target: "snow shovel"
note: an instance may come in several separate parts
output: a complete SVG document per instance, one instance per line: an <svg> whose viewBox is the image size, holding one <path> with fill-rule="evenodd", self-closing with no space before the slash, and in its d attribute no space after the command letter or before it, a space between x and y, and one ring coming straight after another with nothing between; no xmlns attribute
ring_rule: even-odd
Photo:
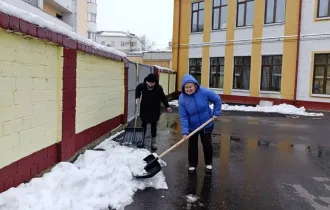
<svg viewBox="0 0 330 210"><path fill-rule="evenodd" d="M210 119L195 130L188 135L187 138L184 138L182 139L174 145L160 155L159 156L155 153L149 155L143 159L147 164L144 168L146 172L147 173L145 173L141 175L134 175L134 177L139 179L150 178L157 174L161 169L161 166L158 160L171 151L188 139L197 132L207 125L213 121L213 118Z"/></svg>
<svg viewBox="0 0 330 210"><path fill-rule="evenodd" d="M126 128L125 130L125 134L122 143L122 145L129 146L135 146L138 148L143 148L144 146L144 141L145 137L144 132L144 128L140 127L138 128L136 127L138 114L139 106L138 106L141 102L142 94L141 92L140 103L136 105L135 110L135 121L134 128Z"/></svg>

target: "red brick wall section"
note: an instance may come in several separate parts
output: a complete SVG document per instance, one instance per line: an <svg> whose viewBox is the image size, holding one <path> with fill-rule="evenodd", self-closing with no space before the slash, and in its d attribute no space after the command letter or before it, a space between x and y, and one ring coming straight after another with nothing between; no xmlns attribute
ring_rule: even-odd
<svg viewBox="0 0 330 210"><path fill-rule="evenodd" d="M77 56L77 51L72 49L64 49L63 56L63 95L62 128L62 140L60 144L60 156L62 161L68 159L75 154L75 125L76 109L75 111L76 103L76 78Z"/></svg>
<svg viewBox="0 0 330 210"><path fill-rule="evenodd" d="M157 67L153 66L154 70L154 74L156 75L158 81L159 79L159 69Z"/></svg>
<svg viewBox="0 0 330 210"><path fill-rule="evenodd" d="M124 114L123 116L122 123L125 124L127 123L128 111L128 84L129 66L125 65L124 68L124 85L125 91L124 95L125 93L124 104Z"/></svg>
<svg viewBox="0 0 330 210"><path fill-rule="evenodd" d="M33 177L44 170L52 166L57 163L59 159L57 145L55 144L43 149L13 163L1 169L0 170L0 193L12 187L15 187L22 183L29 181Z"/></svg>
<svg viewBox="0 0 330 210"><path fill-rule="evenodd" d="M80 133L76 134L74 144L75 142L75 151L77 151L88 144L92 142L103 135L112 130L121 124L123 116L124 115L120 115L116 117L106 121L98 125L85 130Z"/></svg>
<svg viewBox="0 0 330 210"><path fill-rule="evenodd" d="M28 36L39 39L49 41L64 47L63 64L63 102L62 125L62 141L36 152L5 167L0 169L0 193L12 187L16 187L20 184L28 181L36 175L59 162L66 160L72 156L80 148L86 145L116 127L127 119L127 107L125 109L125 116L121 115L100 124L75 135L75 117L76 95L76 70L77 50L93 55L124 62L125 67L128 66L128 59L113 53L100 50L83 43L79 43L65 35L54 32L23 20L0 12L0 28L13 31L20 33L24 36ZM125 68L125 106L127 106L127 82L128 76Z"/></svg>

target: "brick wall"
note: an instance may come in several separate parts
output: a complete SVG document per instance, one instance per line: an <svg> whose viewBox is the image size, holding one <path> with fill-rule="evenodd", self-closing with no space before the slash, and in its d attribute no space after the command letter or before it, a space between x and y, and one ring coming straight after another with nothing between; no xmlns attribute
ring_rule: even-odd
<svg viewBox="0 0 330 210"><path fill-rule="evenodd" d="M124 92L124 68L123 63L88 55L88 54L78 52L77 60L77 79L76 120L76 134L100 123L113 118L123 113L124 111L124 102L123 98Z"/></svg>
<svg viewBox="0 0 330 210"><path fill-rule="evenodd" d="M44 148L54 144L58 141L58 134L61 130L58 125L61 121L61 117L57 115L61 108L61 85L57 83L61 80L61 72L58 65L63 63L60 54L62 48L52 44L38 41L33 39L23 39L20 35L8 33L4 31L0 31L0 51L4 56L0 56L1 73L0 80L0 107L1 111L0 118L0 124L1 128L0 137L0 168Z"/></svg>
<svg viewBox="0 0 330 210"><path fill-rule="evenodd" d="M127 59L115 54L97 49L84 43L79 43L65 35L57 33L0 12L0 193L29 180L46 169L61 161L65 161L73 156L80 149L113 129L126 122L127 114ZM108 108L102 111L98 104L103 104ZM89 106L92 99L95 103Z"/></svg>

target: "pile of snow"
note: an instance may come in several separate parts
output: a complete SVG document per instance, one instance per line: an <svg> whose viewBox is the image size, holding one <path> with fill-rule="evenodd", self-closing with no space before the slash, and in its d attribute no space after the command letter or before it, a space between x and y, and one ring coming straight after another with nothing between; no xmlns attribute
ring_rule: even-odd
<svg viewBox="0 0 330 210"><path fill-rule="evenodd" d="M298 108L292 105L289 105L284 103L284 104L275 105L271 106L261 106L257 105L256 107L239 105L231 106L227 104L223 104L222 106L222 110L232 111L236 111L255 112L276 113L287 114L295 115L310 116L322 116L325 114L321 113L306 112L305 108L303 107ZM211 109L213 109L213 105L214 104L210 105Z"/></svg>
<svg viewBox="0 0 330 210"><path fill-rule="evenodd" d="M157 69L162 70L173 72L174 72L174 70L164 67L156 65L154 65Z"/></svg>
<svg viewBox="0 0 330 210"><path fill-rule="evenodd" d="M261 106L257 105L256 107L251 106L237 105L232 106L227 104L222 104L222 110L225 111L234 111L255 112L276 113L295 115L310 116L324 116L324 114L320 113L306 112L305 108L303 107L298 108L292 105L284 104L269 106ZM170 105L177 106L178 106L178 100L174 100L170 102ZM213 109L213 104L211 104L209 108Z"/></svg>
<svg viewBox="0 0 330 210"><path fill-rule="evenodd" d="M170 101L169 104L170 105L178 107L179 106L178 101L179 100L172 100L174 101Z"/></svg>
<svg viewBox="0 0 330 210"><path fill-rule="evenodd" d="M126 54L111 47L104 46L97 43L82 36L63 27L58 25L53 22L48 21L34 14L18 8L1 1L0 2L0 12L12 16L22 19L30 23L32 23L44 28L46 28L53 31L69 37L72 39L77 41L88 45L101 50L115 54L122 57L126 57Z"/></svg>
<svg viewBox="0 0 330 210"><path fill-rule="evenodd" d="M87 150L84 154L80 156L74 164L65 162L61 162L54 167L51 172L46 174L42 177L32 179L30 183L22 184L16 188L12 188L0 195L0 209L13 210L39 209L56 210L91 210L108 209L108 207L115 209L122 209L133 202L133 195L138 189L142 190L148 187L153 187L157 189L168 189L163 173L161 172L149 179L141 180L134 179L132 175L141 173L145 164L142 159L151 153L144 149L137 149L121 146L116 142L111 140L114 136L96 147L106 150L102 151Z"/></svg>

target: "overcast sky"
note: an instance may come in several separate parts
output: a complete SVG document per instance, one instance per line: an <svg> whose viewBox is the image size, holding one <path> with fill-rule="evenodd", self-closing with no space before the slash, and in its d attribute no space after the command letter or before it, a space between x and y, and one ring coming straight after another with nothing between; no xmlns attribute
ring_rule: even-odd
<svg viewBox="0 0 330 210"><path fill-rule="evenodd" d="M98 7L97 26L98 30L112 30L129 31L137 35L141 35L145 34L149 40L156 42L156 47L160 48L164 48L168 46L168 42L172 39L173 13L173 4L174 0L97 0Z"/></svg>

